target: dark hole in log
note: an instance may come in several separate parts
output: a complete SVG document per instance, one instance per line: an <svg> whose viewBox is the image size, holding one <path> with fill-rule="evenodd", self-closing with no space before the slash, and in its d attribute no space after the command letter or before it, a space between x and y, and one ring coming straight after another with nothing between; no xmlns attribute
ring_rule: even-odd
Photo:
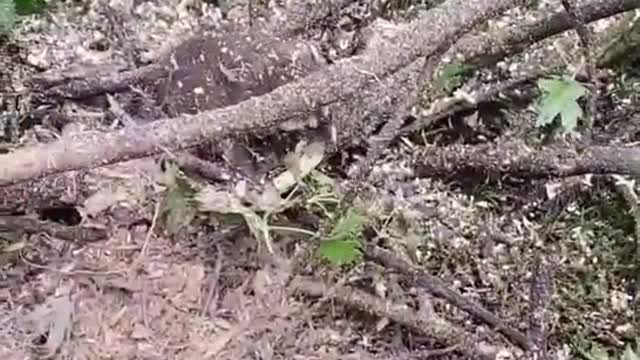
<svg viewBox="0 0 640 360"><path fill-rule="evenodd" d="M73 226L77 225L81 222L82 218L81 214L77 210L74 206L68 205L70 206L61 206L45 208L39 210L38 212L40 220L46 220L51 221L62 224L68 226Z"/></svg>
<svg viewBox="0 0 640 360"><path fill-rule="evenodd" d="M47 333L41 334L33 339L33 345L38 346L43 346L47 343L48 339L48 331Z"/></svg>

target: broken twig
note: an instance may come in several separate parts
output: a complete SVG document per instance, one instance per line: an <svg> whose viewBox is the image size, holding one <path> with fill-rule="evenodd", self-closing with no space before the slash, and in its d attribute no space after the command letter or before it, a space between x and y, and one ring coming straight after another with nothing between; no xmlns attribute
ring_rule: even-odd
<svg viewBox="0 0 640 360"><path fill-rule="evenodd" d="M412 278L414 284L425 289L434 295L443 298L453 305L492 326L498 331L502 333L512 342L525 350L529 350L529 344L526 336L508 325L478 304L464 297L460 294L452 290L443 282L439 279L431 275L419 270L392 254L388 251L373 245L366 246L365 253L368 258L382 264L388 268L394 269L400 272L404 275Z"/></svg>
<svg viewBox="0 0 640 360"><path fill-rule="evenodd" d="M219 139L224 136L258 129L271 128L289 119L294 119L314 108L350 99L358 91L372 81L377 81L370 73L382 78L392 74L419 58L429 55L438 49L440 43L456 37L478 24L516 5L519 1L453 0L435 8L408 26L408 31L398 34L395 46L385 48L370 46L361 55L340 61L326 69L315 72L303 79L280 87L264 96L256 97L232 106L191 116L160 120L146 125L102 133L87 133L48 144L21 149L9 154L0 155L0 187L23 181L66 171L102 166L121 161L157 154L167 149L171 150L184 149L212 139ZM439 41L424 41L425 37Z"/></svg>

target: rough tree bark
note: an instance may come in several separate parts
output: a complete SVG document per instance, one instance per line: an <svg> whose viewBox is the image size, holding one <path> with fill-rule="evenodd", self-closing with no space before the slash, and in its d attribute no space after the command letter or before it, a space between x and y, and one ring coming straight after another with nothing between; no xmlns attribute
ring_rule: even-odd
<svg viewBox="0 0 640 360"><path fill-rule="evenodd" d="M283 118L292 119L303 115L308 108L303 98L298 97L298 107L292 106L296 111L287 114L274 108L279 102L269 104L271 100L263 97L219 111L202 114L190 119L165 120L160 123L149 125L145 128L125 130L106 134L109 139L115 139L120 143L130 142L129 146L115 153L111 152L111 157L101 157L101 153L109 152L109 148L93 147L90 153L83 153L82 146L94 145L90 133L80 137L82 143L75 144L73 139L35 148L24 149L16 153L0 156L0 186L7 185L79 168L89 168L137 157L153 154L167 142L169 149L177 149L196 144L211 134L228 134L239 130L251 130L251 121L239 127L198 129L197 126L208 126L208 119L233 119L242 119L243 109L249 109L247 115L261 117L249 104L265 104L265 115L275 122ZM337 101L328 106L334 118L342 121L340 134L347 134L347 142L359 140L350 138L356 130L369 135L369 129L378 126L370 120L382 115L418 86L416 79L420 73L424 59L419 58L390 77L378 77L366 85L350 103ZM560 12L535 21L523 23L493 39L485 36L469 35L456 44L452 51L462 52L467 59L492 59L497 62L496 54L511 55L522 50L535 41L568 29L568 25L563 20L566 15ZM640 6L640 0L627 0L611 1L593 0L581 5L580 9L587 19L592 21ZM82 156L73 163L44 167L47 163L39 149L51 152L57 165L64 157L65 145L80 152ZM171 138L190 137L187 133L172 130L172 124L179 128L182 120L191 125L189 132L197 135L186 143L179 143L174 147ZM304 88L305 79L293 85L284 87L269 95L271 99L287 102L283 95L287 90ZM387 29L391 34L386 41L396 42L407 36L408 31ZM152 131L155 139L165 139L157 143L145 136L146 129ZM617 168L618 172L635 174L635 168ZM604 147L598 154L611 157L608 151L618 151ZM100 143L115 147L113 140L103 139ZM345 60L337 68L344 70L351 60ZM633 166L633 159L626 159L622 164ZM446 116L447 112L441 112L436 118ZM490 55L484 56L479 49L483 49ZM363 118L360 124L352 120ZM583 168L582 172L590 172L590 168ZM157 67L147 71L160 71ZM318 77L321 71L313 75ZM25 153L27 157L19 159ZM539 169L538 174L545 173ZM529 31L534 34L528 36ZM25 165L29 167L21 169Z"/></svg>
<svg viewBox="0 0 640 360"><path fill-rule="evenodd" d="M398 71L403 67L422 57L428 56L438 48L440 44L460 36L478 24L516 5L520 1L460 0L451 0L432 10L423 17L409 24L408 29L397 34L397 43L390 47L369 46L363 54L341 61L330 67L313 73L301 80L282 86L269 93L229 107L196 115L157 121L146 125L100 134L90 133L67 137L53 143L21 149L10 154L0 155L0 186L11 184L66 171L102 166L120 161L157 154L167 149L176 150L194 146L206 140L248 131L269 128L322 106L351 99L353 95L368 84Z"/></svg>
<svg viewBox="0 0 640 360"><path fill-rule="evenodd" d="M634 147L604 146L592 146L582 150L567 146L532 147L521 140L513 140L505 142L497 142L478 146L456 145L446 148L429 148L425 151L414 155L412 161L417 177L447 177L459 174L475 174L487 177L491 182L506 176L528 179L558 177L565 177L589 174L605 174L640 175L640 148Z"/></svg>
<svg viewBox="0 0 640 360"><path fill-rule="evenodd" d="M557 13L545 14L536 20L527 20L521 24L502 30L497 33L475 34L469 34L465 36L451 49L452 53L462 54L466 62L480 67L492 64L506 57L523 51L531 45L544 39L571 29L571 22L567 13L560 9ZM607 17L635 9L640 7L640 0L598 0L576 4L576 11L583 15L585 22L592 22Z"/></svg>

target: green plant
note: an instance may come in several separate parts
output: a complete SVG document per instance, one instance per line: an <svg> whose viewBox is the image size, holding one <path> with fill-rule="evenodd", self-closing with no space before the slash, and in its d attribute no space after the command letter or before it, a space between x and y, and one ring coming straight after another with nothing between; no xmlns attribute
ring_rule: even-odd
<svg viewBox="0 0 640 360"><path fill-rule="evenodd" d="M335 192L333 179L319 172L314 170L304 179L304 181L306 192L305 208L309 211L314 212L320 212L321 216L325 217L333 221L337 215L337 207L340 202L340 198Z"/></svg>
<svg viewBox="0 0 640 360"><path fill-rule="evenodd" d="M189 225L196 215L198 210L197 204L194 198L196 194L197 190L189 181L187 177L173 164L168 164L167 167L165 184L167 188L160 210L160 216L164 219L167 229L171 234L175 234L185 226Z"/></svg>
<svg viewBox="0 0 640 360"><path fill-rule="evenodd" d="M451 94L456 89L461 86L464 82L473 72L475 70L473 66L460 63L451 63L444 66L435 81L436 87L441 91L447 94Z"/></svg>
<svg viewBox="0 0 640 360"><path fill-rule="evenodd" d="M200 211L215 213L219 215L240 215L245 221L254 237L267 245L268 250L272 251L272 231L292 232L309 235L314 239L319 234L300 228L273 225L271 217L300 201L290 198L296 196L300 187L306 189L303 202L307 211L319 210L321 217L332 224L330 232L317 248L317 255L335 265L351 264L362 258L360 238L368 219L353 209L342 213L339 208L340 199L335 190L333 180L314 169L322 158L322 151L316 146L309 146L307 153L301 153L289 161L289 170L277 177L273 184L265 184L262 192L248 194L251 205L247 205L234 194L208 186L201 186L187 177L174 165L168 164L164 184L167 190L160 208L160 214L169 232L174 234L192 222ZM286 199L282 199L280 191L287 189L293 187Z"/></svg>
<svg viewBox="0 0 640 360"><path fill-rule="evenodd" d="M351 208L344 216L340 217L327 238L321 242L318 251L319 256L327 260L334 265L341 265L350 264L361 260L362 255L360 239L365 226L367 222L366 218Z"/></svg>
<svg viewBox="0 0 640 360"><path fill-rule="evenodd" d="M47 4L45 0L13 0L15 8L17 15L22 16L28 16L34 14L39 14L43 12Z"/></svg>
<svg viewBox="0 0 640 360"><path fill-rule="evenodd" d="M580 348L576 348L576 352L578 353L581 358L588 360L640 360L640 339L636 339L636 346L635 350L629 343L625 348L625 349L622 353L618 353L611 355L604 349L597 344L592 342L590 349L587 351Z"/></svg>
<svg viewBox="0 0 640 360"><path fill-rule="evenodd" d="M43 12L47 4L45 0L0 0L0 33L5 33L11 30L21 18L35 14L39 14Z"/></svg>
<svg viewBox="0 0 640 360"><path fill-rule="evenodd" d="M555 120L557 116L560 116L562 128L566 131L571 132L575 131L578 119L583 116L582 110L577 101L587 93L587 89L578 82L571 78L567 77L553 77L545 79L538 80L538 86L542 93L540 100L537 107L538 113L538 125L543 126L550 124Z"/></svg>
<svg viewBox="0 0 640 360"><path fill-rule="evenodd" d="M8 31L13 27L17 20L18 16L16 11L16 7L13 0L0 0L0 33L4 33Z"/></svg>

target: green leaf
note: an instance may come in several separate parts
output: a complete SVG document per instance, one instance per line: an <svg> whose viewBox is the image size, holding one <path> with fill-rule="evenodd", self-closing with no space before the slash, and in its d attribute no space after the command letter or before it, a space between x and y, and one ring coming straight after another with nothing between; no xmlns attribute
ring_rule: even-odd
<svg viewBox="0 0 640 360"><path fill-rule="evenodd" d="M332 231L328 237L332 240L347 240L359 237L364 229L365 224L367 219L359 214L353 210L349 210L346 215L339 220L337 224Z"/></svg>
<svg viewBox="0 0 640 360"><path fill-rule="evenodd" d="M176 234L181 228L190 224L197 214L197 204L195 200L196 190L189 182L185 176L175 167L169 166L168 170L169 180L167 186L167 190L161 211L165 219L165 223L168 231L172 234Z"/></svg>
<svg viewBox="0 0 640 360"><path fill-rule="evenodd" d="M452 63L445 65L437 78L435 82L438 89L443 92L449 94L457 88L462 85L466 78L471 75L474 69L472 66L460 63Z"/></svg>
<svg viewBox="0 0 640 360"><path fill-rule="evenodd" d="M583 114L582 110L577 102L579 99L587 93L587 89L578 82L569 78L554 77L549 79L542 79L538 81L538 87L543 93L538 106L538 125L543 126L552 123L556 116L560 115L563 128L568 131L574 131L577 126L577 121Z"/></svg>
<svg viewBox="0 0 640 360"><path fill-rule="evenodd" d="M18 15L25 16L42 13L46 6L47 5L45 0L13 0L15 6L15 10Z"/></svg>
<svg viewBox="0 0 640 360"><path fill-rule="evenodd" d="M623 354L621 360L640 360L640 355L635 352L631 347L630 345L627 345Z"/></svg>
<svg viewBox="0 0 640 360"><path fill-rule="evenodd" d="M338 266L355 262L361 259L362 255L359 242L351 240L330 240L328 241L323 241L318 248L318 252L321 257L329 261L333 264Z"/></svg>
<svg viewBox="0 0 640 360"><path fill-rule="evenodd" d="M16 7L13 0L0 0L0 34L9 31L14 25L18 19L18 16L16 12Z"/></svg>
<svg viewBox="0 0 640 360"><path fill-rule="evenodd" d="M361 238L367 219L353 210L349 210L338 222L329 235L327 240L321 242L318 251L319 255L323 258L338 266L355 262L361 259L362 255L359 238Z"/></svg>

